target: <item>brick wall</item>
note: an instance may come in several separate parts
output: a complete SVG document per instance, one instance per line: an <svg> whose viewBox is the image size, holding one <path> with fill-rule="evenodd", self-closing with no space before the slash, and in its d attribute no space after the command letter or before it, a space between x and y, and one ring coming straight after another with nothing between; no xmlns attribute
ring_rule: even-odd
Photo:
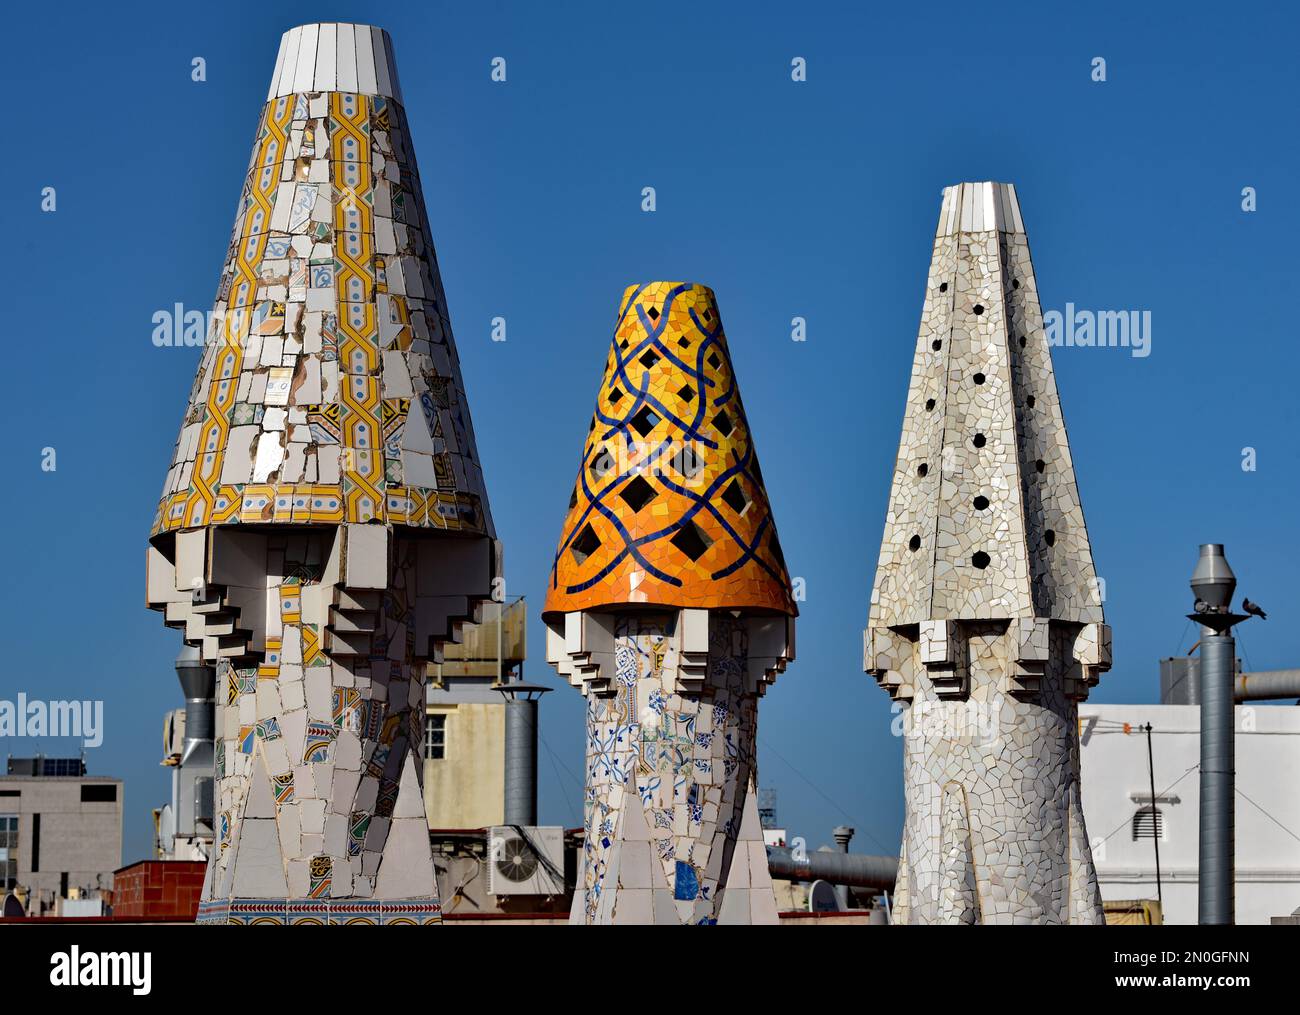
<svg viewBox="0 0 1300 1015"><path fill-rule="evenodd" d="M200 861L142 861L115 872L113 900L114 917L143 918L181 917L193 920L196 915L207 863Z"/></svg>

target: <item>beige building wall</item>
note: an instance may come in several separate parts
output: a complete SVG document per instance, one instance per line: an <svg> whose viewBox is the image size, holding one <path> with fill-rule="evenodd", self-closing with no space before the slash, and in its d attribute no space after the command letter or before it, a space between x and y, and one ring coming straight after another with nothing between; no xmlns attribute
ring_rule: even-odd
<svg viewBox="0 0 1300 1015"><path fill-rule="evenodd" d="M66 880L67 889L111 890L114 872L121 864L123 797L122 781L104 777L0 776L0 815L17 816L16 884L30 892L29 913L52 907ZM39 842L34 840L39 814ZM39 869L32 870L34 858Z"/></svg>
<svg viewBox="0 0 1300 1015"><path fill-rule="evenodd" d="M477 703L429 704L427 713L446 715L445 757L435 760L425 759L425 805L430 829L470 829L502 824L504 819L504 704Z"/></svg>

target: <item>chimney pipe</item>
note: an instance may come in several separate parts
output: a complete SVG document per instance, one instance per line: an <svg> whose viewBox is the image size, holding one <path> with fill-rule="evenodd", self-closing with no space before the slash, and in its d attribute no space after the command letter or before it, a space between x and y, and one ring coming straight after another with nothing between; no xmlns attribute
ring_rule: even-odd
<svg viewBox="0 0 1300 1015"><path fill-rule="evenodd" d="M185 715L185 736L180 764L184 767L205 744L212 745L215 738L215 668L204 663L197 647L186 644L182 648L174 664L186 700Z"/></svg>
<svg viewBox="0 0 1300 1015"><path fill-rule="evenodd" d="M1200 710L1200 793L1198 882L1199 924L1227 925L1234 924L1234 845L1235 825L1234 802L1234 720L1235 642L1230 629L1246 617L1231 613L1231 601L1236 589L1236 579L1226 559L1222 544L1203 544L1190 584L1198 606L1190 618L1202 625L1199 676Z"/></svg>
<svg viewBox="0 0 1300 1015"><path fill-rule="evenodd" d="M537 765L539 696L551 689L547 687L516 681L507 681L496 688L505 696L504 825L533 826L537 824L537 798L538 794Z"/></svg>

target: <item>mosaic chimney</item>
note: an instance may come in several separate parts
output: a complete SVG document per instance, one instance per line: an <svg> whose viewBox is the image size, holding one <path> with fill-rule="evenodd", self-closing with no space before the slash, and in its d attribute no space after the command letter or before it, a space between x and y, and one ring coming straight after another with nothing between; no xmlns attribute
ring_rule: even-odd
<svg viewBox="0 0 1300 1015"><path fill-rule="evenodd" d="M304 25L284 34L256 134L202 356L157 512L148 549L148 603L217 669L216 835L199 909L201 923L431 923L441 916L422 795L425 670L492 593L500 559L389 36L377 27L333 23Z"/></svg>
<svg viewBox="0 0 1300 1015"><path fill-rule="evenodd" d="M626 289L553 566L544 611L548 661L588 698L584 842L571 922L591 924L775 924L777 915L755 795L755 746L758 699L794 654L795 603L713 292L700 284L654 282Z"/></svg>
<svg viewBox="0 0 1300 1015"><path fill-rule="evenodd" d="M1080 802L1077 707L1110 664L1110 638L1080 502L1027 240L1014 186L987 182L962 184L944 191L865 639L865 667L903 708L905 818L894 914L902 923L1102 923L1101 902Z"/></svg>

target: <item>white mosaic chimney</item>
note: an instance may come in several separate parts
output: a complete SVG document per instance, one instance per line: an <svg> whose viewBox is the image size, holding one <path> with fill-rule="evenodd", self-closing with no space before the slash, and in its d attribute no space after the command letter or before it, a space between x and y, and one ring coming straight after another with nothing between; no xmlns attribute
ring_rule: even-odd
<svg viewBox="0 0 1300 1015"><path fill-rule="evenodd" d="M1101 903L1080 804L1077 705L1110 664L1110 640L1072 464L1024 226L1013 185L985 182L950 186L944 193L865 639L864 666L904 708L906 813L894 916L904 923L1101 923Z"/></svg>
<svg viewBox="0 0 1300 1015"><path fill-rule="evenodd" d="M150 538L147 602L217 669L216 836L200 906L201 923L427 923L439 920L440 908L422 793L426 667L490 595L501 564L389 38L381 29L346 23L296 27L284 35L262 113L204 348Z"/></svg>

